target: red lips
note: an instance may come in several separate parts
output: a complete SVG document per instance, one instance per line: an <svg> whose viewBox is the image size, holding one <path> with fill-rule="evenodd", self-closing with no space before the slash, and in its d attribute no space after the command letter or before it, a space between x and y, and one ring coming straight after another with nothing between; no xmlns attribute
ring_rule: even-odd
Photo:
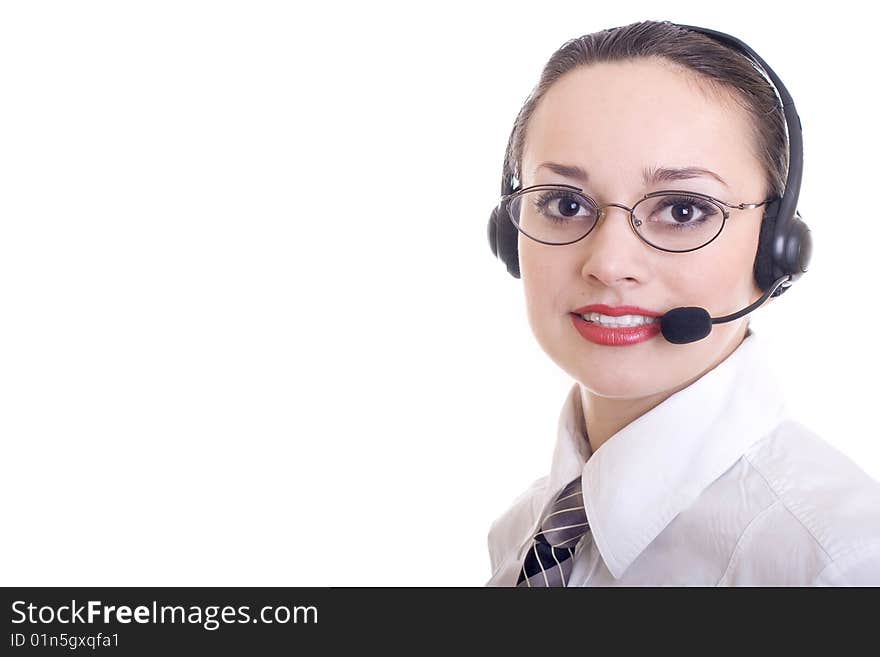
<svg viewBox="0 0 880 657"><path fill-rule="evenodd" d="M614 317L625 315L641 315L653 317L660 317L661 313L634 306L626 306L612 307L602 304L593 304L578 309L570 313L572 324L579 334L587 340L598 345L619 347L637 344L652 339L660 333L660 321L656 320L648 324L630 327L607 327L584 320L580 315L595 312Z"/></svg>

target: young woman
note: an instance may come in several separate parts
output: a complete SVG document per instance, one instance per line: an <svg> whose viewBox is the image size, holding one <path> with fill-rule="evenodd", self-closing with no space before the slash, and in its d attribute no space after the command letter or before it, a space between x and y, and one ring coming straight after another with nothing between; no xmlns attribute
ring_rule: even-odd
<svg viewBox="0 0 880 657"><path fill-rule="evenodd" d="M746 316L712 326L707 336L681 344L664 336L660 318L674 307L698 306L714 318L733 314L766 294L755 274L758 249L767 207L785 192L789 160L785 118L774 88L744 53L704 33L667 22L646 21L569 40L551 58L515 122L505 159L505 191L496 216L516 227L516 255L507 268L523 279L529 325L545 353L575 380L561 412L549 474L534 482L492 525L488 537L493 586L720 585L880 585L880 485L844 455L786 415L781 392Z"/></svg>

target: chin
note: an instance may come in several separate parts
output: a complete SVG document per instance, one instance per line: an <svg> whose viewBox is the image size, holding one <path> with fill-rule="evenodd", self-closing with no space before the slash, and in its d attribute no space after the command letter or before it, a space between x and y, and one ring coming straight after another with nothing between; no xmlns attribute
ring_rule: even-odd
<svg viewBox="0 0 880 657"><path fill-rule="evenodd" d="M592 393L603 397L616 398L638 398L654 394L665 388L666 381L658 381L656 376L652 376L651 370L644 367L646 363L641 358L641 366L637 363L622 363L618 358L600 357L592 358L582 352L570 352L563 354L547 353L558 366Z"/></svg>
<svg viewBox="0 0 880 657"><path fill-rule="evenodd" d="M614 376L614 372L609 375L597 375L596 372L585 371L578 374L574 372L570 372L575 379L588 391L597 396L606 398L627 399L636 399L655 395L669 387L666 382L647 379L643 373L640 377L624 377Z"/></svg>
<svg viewBox="0 0 880 657"><path fill-rule="evenodd" d="M584 344L582 338L572 341L569 336L554 336L555 339L541 342L543 349L555 364L595 395L610 398L639 398L657 394L676 385L675 368L682 365L680 355L667 352L664 348L665 344L654 344L654 340L626 347L614 347Z"/></svg>

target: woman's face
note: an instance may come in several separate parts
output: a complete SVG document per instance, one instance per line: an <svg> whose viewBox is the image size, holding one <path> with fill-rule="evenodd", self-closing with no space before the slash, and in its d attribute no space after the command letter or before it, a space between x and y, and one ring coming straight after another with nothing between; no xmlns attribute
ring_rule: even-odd
<svg viewBox="0 0 880 657"><path fill-rule="evenodd" d="M632 230L625 209L608 207L602 220L583 240L563 246L544 245L519 234L518 248L530 326L544 352L595 396L630 399L675 392L719 363L742 341L747 319L716 325L706 339L683 345L670 344L661 335L627 346L600 344L584 338L574 325L573 311L588 305L635 306L662 314L678 306L701 306L714 317L729 314L753 302L761 293L752 277L763 207L732 210L721 234L705 247L686 253L665 253L642 242ZM663 62L644 60L597 64L571 71L554 83L537 106L528 124L522 163L521 185L560 183L578 186L599 203L619 203L631 208L646 192L673 189L701 192L731 204L762 202L766 184L763 171L753 152L753 139L745 112L731 101L705 93L692 79ZM727 185L707 175L645 185L642 170L665 167L700 167L717 173ZM585 169L587 181L563 176L542 165L546 161Z"/></svg>

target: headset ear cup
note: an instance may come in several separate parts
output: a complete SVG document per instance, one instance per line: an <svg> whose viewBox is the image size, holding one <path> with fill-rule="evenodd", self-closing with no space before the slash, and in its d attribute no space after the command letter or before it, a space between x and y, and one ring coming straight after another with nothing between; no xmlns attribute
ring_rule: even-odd
<svg viewBox="0 0 880 657"><path fill-rule="evenodd" d="M520 274L518 252L518 241L519 233L516 227L510 219L506 210L499 210L495 216L496 228L496 238L498 254L501 259L505 264L509 273L515 278L520 279Z"/></svg>
<svg viewBox="0 0 880 657"><path fill-rule="evenodd" d="M487 235L492 253L500 259L505 264L508 271L514 278L520 278L518 254L518 231L509 218L505 209L500 204L492 210L488 224Z"/></svg>
<svg viewBox="0 0 880 657"><path fill-rule="evenodd" d="M487 236L491 250L494 256L498 257L497 236L497 224L498 206L492 210L488 224Z"/></svg>
<svg viewBox="0 0 880 657"><path fill-rule="evenodd" d="M762 223L754 269L756 281L760 288L765 292L780 276L791 275L791 281L774 292L773 297L779 297L807 270L812 253L812 239L810 231L797 212L787 223L781 236L778 254L774 258L774 244L779 200L772 202L768 207Z"/></svg>
<svg viewBox="0 0 880 657"><path fill-rule="evenodd" d="M759 241L754 264L754 275L757 284L762 291L768 290L774 281L773 263L773 243L780 200L776 199L768 205L763 216L760 230ZM779 288L778 292L785 288Z"/></svg>
<svg viewBox="0 0 880 657"><path fill-rule="evenodd" d="M807 271L812 253L812 239L810 230L797 212L788 229L789 234L786 238L786 247L784 251L786 268L793 274L795 280Z"/></svg>

